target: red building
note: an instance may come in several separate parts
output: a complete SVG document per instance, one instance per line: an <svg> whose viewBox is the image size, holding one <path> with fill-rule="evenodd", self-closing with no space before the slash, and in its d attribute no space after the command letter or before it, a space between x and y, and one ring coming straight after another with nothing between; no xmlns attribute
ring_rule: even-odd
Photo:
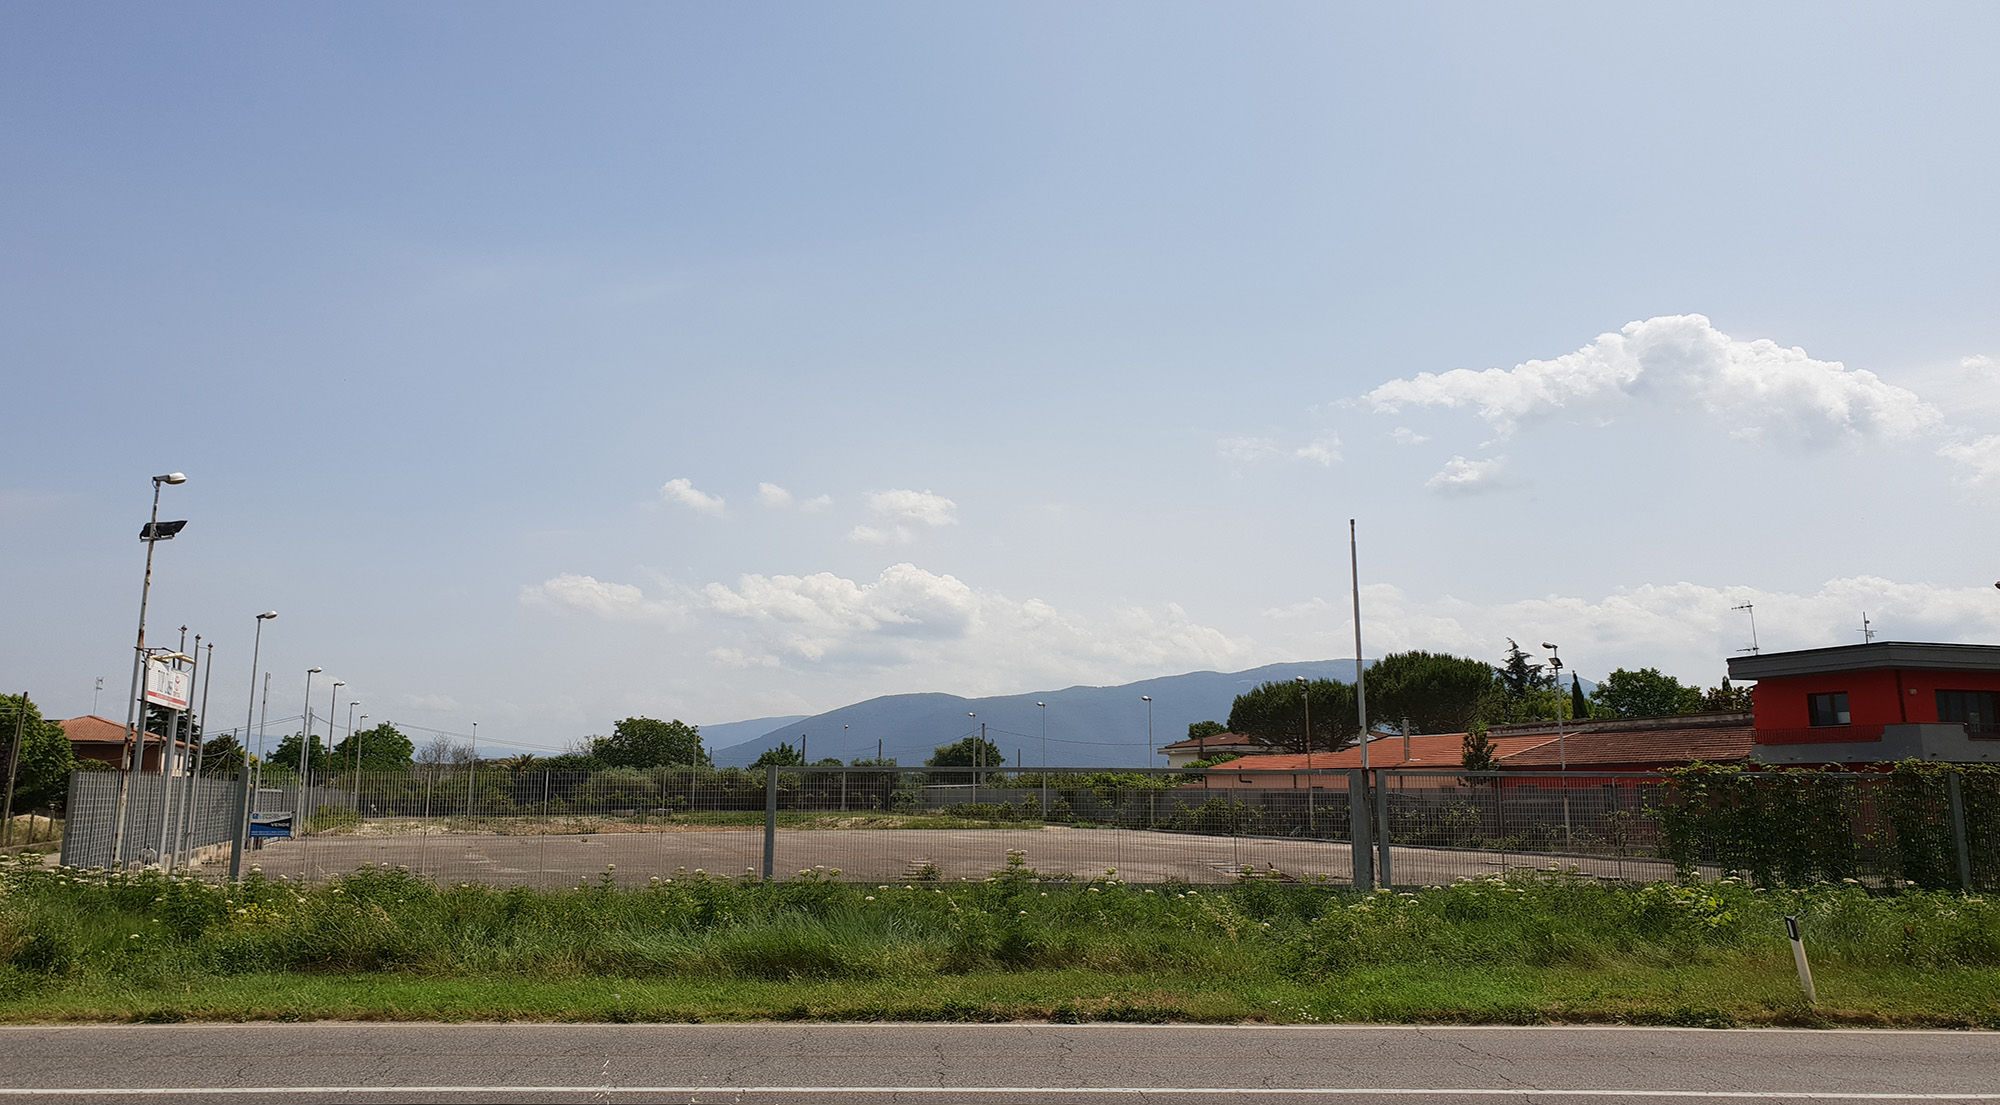
<svg viewBox="0 0 2000 1105"><path fill-rule="evenodd" d="M2000 762L2000 646L1897 642L1875 643L1735 657L1727 662L1731 680L1755 680L1752 759L1773 764L1880 763L1913 758L1945 762Z"/></svg>

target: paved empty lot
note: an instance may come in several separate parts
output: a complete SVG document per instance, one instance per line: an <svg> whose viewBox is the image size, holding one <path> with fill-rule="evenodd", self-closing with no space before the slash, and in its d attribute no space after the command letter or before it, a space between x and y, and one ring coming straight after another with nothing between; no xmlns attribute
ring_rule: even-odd
<svg viewBox="0 0 2000 1105"><path fill-rule="evenodd" d="M815 866L840 871L842 880L885 881L923 877L927 871L944 880L980 879L1007 865L1010 851L1024 851L1027 864L1044 874L1080 878L1104 877L1111 870L1128 882L1232 882L1244 866L1302 880L1350 881L1353 870L1347 843L1103 829L1038 828L933 830L923 829L778 830L774 873L783 879ZM761 870L764 840L761 828L573 835L510 835L489 833L353 836L325 835L271 843L251 859L268 875L314 878L351 871L365 863L400 866L436 880L550 887L572 886L608 872L626 886L697 870L728 877ZM1398 884L1434 884L1515 867L1575 866L1585 874L1614 879L1668 878L1672 869L1660 861L1397 847L1393 860Z"/></svg>

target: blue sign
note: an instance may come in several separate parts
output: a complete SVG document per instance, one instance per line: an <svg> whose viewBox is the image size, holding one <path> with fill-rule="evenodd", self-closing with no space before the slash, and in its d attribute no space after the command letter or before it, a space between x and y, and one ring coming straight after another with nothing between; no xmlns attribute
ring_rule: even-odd
<svg viewBox="0 0 2000 1105"><path fill-rule="evenodd" d="M252 813L249 835L252 839L267 838L292 838L293 816L292 811L276 811L267 813Z"/></svg>

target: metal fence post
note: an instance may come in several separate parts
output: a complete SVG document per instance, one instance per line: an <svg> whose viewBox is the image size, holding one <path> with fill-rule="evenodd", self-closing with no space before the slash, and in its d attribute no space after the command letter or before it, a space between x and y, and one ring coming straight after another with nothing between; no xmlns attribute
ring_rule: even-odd
<svg viewBox="0 0 2000 1105"><path fill-rule="evenodd" d="M1379 883L1384 889L1393 886L1391 862L1391 846L1386 771L1377 768L1375 798L1377 846L1378 856L1377 871Z"/></svg>
<svg viewBox="0 0 2000 1105"><path fill-rule="evenodd" d="M779 767L775 764L768 764L766 769L765 820L764 843L762 876L764 881L769 882L774 878L778 787Z"/></svg>
<svg viewBox="0 0 2000 1105"><path fill-rule="evenodd" d="M1970 892L1972 888L1971 866L1966 819L1959 772L1955 769L1946 774L1946 786L1949 803L1959 879L1962 891Z"/></svg>
<svg viewBox="0 0 2000 1105"><path fill-rule="evenodd" d="M1353 885L1358 890L1371 892L1374 888L1373 860L1366 772L1359 769L1348 770L1348 798L1351 850L1353 865ZM1310 775L1307 780L1309 788L1312 780Z"/></svg>

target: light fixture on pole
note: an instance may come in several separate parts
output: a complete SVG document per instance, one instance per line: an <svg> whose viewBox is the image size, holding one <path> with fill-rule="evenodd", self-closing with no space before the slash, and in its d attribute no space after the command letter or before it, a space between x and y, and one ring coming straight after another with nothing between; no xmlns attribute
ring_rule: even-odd
<svg viewBox="0 0 2000 1105"><path fill-rule="evenodd" d="M1048 818L1049 802L1048 755L1047 736L1047 721L1046 702L1037 701L1036 706L1041 709L1042 731L1041 764L1042 788L1042 814L1044 819Z"/></svg>
<svg viewBox="0 0 2000 1105"><path fill-rule="evenodd" d="M155 547L158 541L172 539L186 524L185 520L162 523L158 520L160 496L162 485L178 485L187 481L184 473L173 472L152 477L154 496L149 522L142 528L140 539L146 543L147 550L130 691L128 695L128 716L125 728L125 747L120 766L121 772L113 849L113 865L122 865L126 820L129 807L131 778L136 770L143 770L143 739L138 732L143 728L142 685L146 657L145 630ZM135 747L138 760L135 765Z"/></svg>
<svg viewBox="0 0 2000 1105"><path fill-rule="evenodd" d="M256 616L256 632L253 641L253 662L250 684L249 702L246 711L246 721L241 740L242 764L239 774L239 805L236 830L231 854L230 879L240 879L243 853L248 849L249 827L253 808L252 767L249 755L250 732L256 709L258 668L261 644L261 631L264 622L278 617L277 611L269 611Z"/></svg>
<svg viewBox="0 0 2000 1105"><path fill-rule="evenodd" d="M353 750L354 808L359 813L358 794L360 760L359 758L361 739L350 723L350 734L349 739ZM369 715L361 714L360 718L364 731Z"/></svg>
<svg viewBox="0 0 2000 1105"><path fill-rule="evenodd" d="M344 681L336 680L333 685L330 698L328 724L329 762L334 741L334 726L337 709L338 689L346 685Z"/></svg>
<svg viewBox="0 0 2000 1105"><path fill-rule="evenodd" d="M1147 742L1148 748L1146 757L1142 762L1142 766L1151 766L1151 757L1154 753L1153 742L1152 706L1153 698L1148 695L1142 695L1141 700L1146 703L1147 713Z"/></svg>
<svg viewBox="0 0 2000 1105"><path fill-rule="evenodd" d="M303 802L308 765L308 749L313 739L310 689L313 675L324 671L319 667L307 668L306 679L305 704L303 712L303 739L300 746L298 774L299 797Z"/></svg>
<svg viewBox="0 0 2000 1105"><path fill-rule="evenodd" d="M1560 674L1562 667L1557 644L1544 642L1542 647L1551 651L1551 667L1555 670L1554 683L1556 688L1555 707L1559 753L1559 771L1567 772L1566 745L1563 723L1563 696L1560 686ZM1569 795L1569 782L1565 775L1562 779L1565 840L1565 848L1571 847L1571 815Z"/></svg>
<svg viewBox="0 0 2000 1105"><path fill-rule="evenodd" d="M1304 735L1305 765L1308 772L1312 771L1312 742L1310 722L1309 681L1304 675L1295 676L1295 682L1300 685L1302 696L1302 705L1304 721ZM1312 784L1310 776L1306 782L1309 789Z"/></svg>

